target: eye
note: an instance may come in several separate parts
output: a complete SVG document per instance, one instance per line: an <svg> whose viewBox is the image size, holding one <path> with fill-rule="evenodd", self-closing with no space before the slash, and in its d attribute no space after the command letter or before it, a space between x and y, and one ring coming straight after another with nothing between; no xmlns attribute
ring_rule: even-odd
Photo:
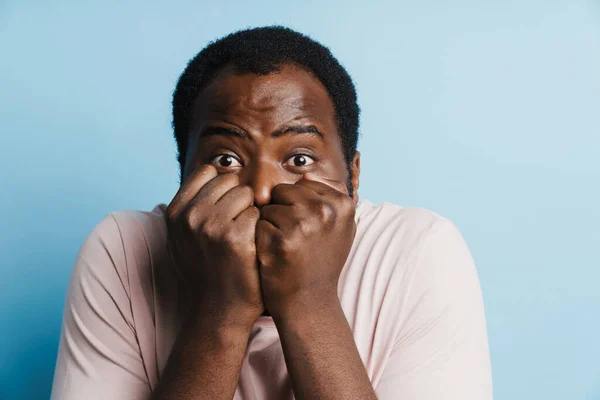
<svg viewBox="0 0 600 400"><path fill-rule="evenodd" d="M291 157L287 160L285 164L289 166L298 167L304 167L309 165L316 161L311 157L307 155L303 154L298 154Z"/></svg>
<svg viewBox="0 0 600 400"><path fill-rule="evenodd" d="M234 156L229 154L221 154L211 159L211 164L212 164L218 167L222 167L226 168L237 167L241 166L241 164L239 160Z"/></svg>

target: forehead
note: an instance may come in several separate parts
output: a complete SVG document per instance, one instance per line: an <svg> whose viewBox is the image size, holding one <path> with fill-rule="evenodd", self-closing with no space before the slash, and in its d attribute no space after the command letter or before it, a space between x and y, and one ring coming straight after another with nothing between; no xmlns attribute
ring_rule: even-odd
<svg viewBox="0 0 600 400"><path fill-rule="evenodd" d="M325 130L338 132L335 125L335 112L333 104L327 91L321 82L312 73L294 65L284 65L277 71L264 75L259 75L251 73L238 74L233 66L224 67L199 94L193 105L192 126L203 120L223 117L232 118L241 118L251 124L262 123L271 127L294 120L305 118L311 119L322 125Z"/></svg>

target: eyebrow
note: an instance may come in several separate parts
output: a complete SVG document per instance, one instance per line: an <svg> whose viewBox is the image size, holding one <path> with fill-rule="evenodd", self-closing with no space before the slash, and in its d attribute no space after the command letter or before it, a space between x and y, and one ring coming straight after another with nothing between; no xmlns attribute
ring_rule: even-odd
<svg viewBox="0 0 600 400"><path fill-rule="evenodd" d="M232 136L241 138L245 139L249 137L248 133L244 130L235 128L219 126L208 126L199 132L199 137L204 137L202 138L213 136Z"/></svg>
<svg viewBox="0 0 600 400"><path fill-rule="evenodd" d="M288 126L277 130L271 135L276 138L289 134L310 134L308 135L319 137L320 139L324 139L324 135L313 125L291 125L293 126Z"/></svg>
<svg viewBox="0 0 600 400"><path fill-rule="evenodd" d="M305 134L317 137L324 140L324 134L314 125L291 125L278 129L272 133L272 137L277 138L291 134ZM204 138L212 136L231 136L246 139L251 136L245 130L238 128L218 126L208 126L200 132L199 136Z"/></svg>

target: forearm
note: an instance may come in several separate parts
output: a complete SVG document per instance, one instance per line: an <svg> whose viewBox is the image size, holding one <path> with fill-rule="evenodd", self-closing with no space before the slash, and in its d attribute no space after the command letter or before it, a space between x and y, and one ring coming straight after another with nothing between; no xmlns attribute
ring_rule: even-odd
<svg viewBox="0 0 600 400"><path fill-rule="evenodd" d="M238 382L240 369L246 349L251 327L237 322L230 322L229 318L218 317L214 312L202 313L205 317L198 315L192 316L179 335L166 367L152 398L156 400L181 399L232 399Z"/></svg>
<svg viewBox="0 0 600 400"><path fill-rule="evenodd" d="M287 366L292 382L296 399L377 399L355 344L351 330L336 295L336 299L325 306L322 304L311 307L300 307L284 317L279 317L275 320L281 341Z"/></svg>

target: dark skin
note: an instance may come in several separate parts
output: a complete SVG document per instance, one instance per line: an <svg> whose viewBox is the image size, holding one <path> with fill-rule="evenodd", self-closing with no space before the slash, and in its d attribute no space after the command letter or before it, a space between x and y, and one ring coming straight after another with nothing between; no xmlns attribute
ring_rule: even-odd
<svg viewBox="0 0 600 400"><path fill-rule="evenodd" d="M182 186L167 209L170 251L192 289L192 312L177 341L154 396L158 399L231 399L235 391L251 328L257 319L266 312L272 316L279 333L287 366L296 399L376 399L375 395L357 350L337 294L338 279L351 247L356 229L354 219L361 159L358 152L349 168L345 161L332 102L319 80L301 68L286 64L279 72L263 76L236 73L233 68L225 67L198 96L193 105L189 144ZM352 181L353 192L349 194L345 182Z"/></svg>

